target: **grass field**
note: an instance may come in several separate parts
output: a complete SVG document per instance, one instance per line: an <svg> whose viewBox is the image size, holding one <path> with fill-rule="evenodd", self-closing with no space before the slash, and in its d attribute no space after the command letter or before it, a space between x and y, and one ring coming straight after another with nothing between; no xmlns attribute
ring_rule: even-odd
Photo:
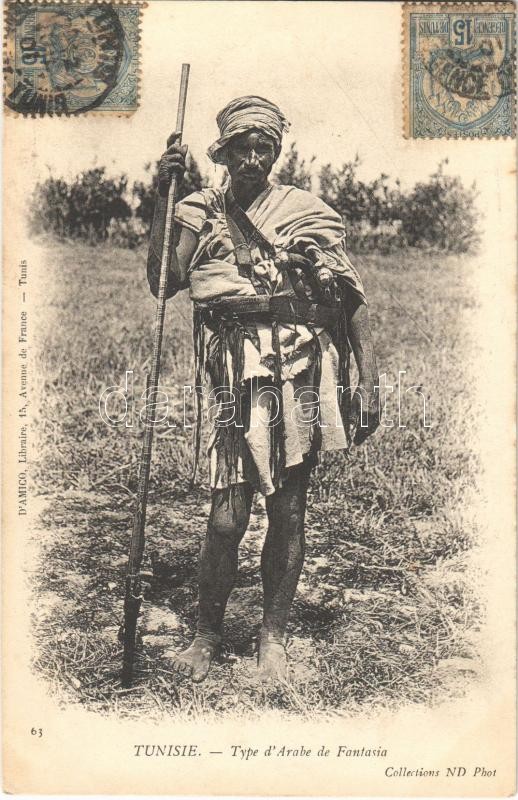
<svg viewBox="0 0 518 800"><path fill-rule="evenodd" d="M291 618L289 651L292 682L283 688L265 689L254 678L255 646L261 611L259 556L266 523L263 503L255 501L250 529L242 547L238 582L228 608L225 650L206 682L196 688L172 673L166 651L188 644L196 618L196 560L207 519L209 494L204 463L194 492L188 488L192 454L191 431L183 429L180 404L170 414L177 427L162 428L155 441L145 562L146 579L141 648L135 685L128 692L120 688L121 649L117 640L142 426L107 426L99 416L98 401L106 387L123 384L126 370L134 370L134 410L138 411L151 351L154 304L145 280L145 252L42 242L45 279L34 337L39 408L34 416L39 445L32 454L33 489L44 509L34 533L41 561L34 584L34 630L38 646L37 668L57 698L99 711L133 715L257 714L276 707L291 715L351 714L409 703L437 703L463 692L482 670L477 658L477 638L481 617L470 553L478 538L467 511L478 464L468 448L475 422L467 386L465 317L475 302L469 293L470 260L422 253L362 257L355 260L365 280L380 370L395 387L402 371L403 389L418 385L427 399L428 428L423 426L423 401L414 389L402 394L400 420L396 392L388 397L387 416L394 419L347 459L340 453L328 455L313 475L307 518L307 559ZM162 379L170 394L180 397L183 384L193 384L189 299L182 294L168 304Z"/></svg>

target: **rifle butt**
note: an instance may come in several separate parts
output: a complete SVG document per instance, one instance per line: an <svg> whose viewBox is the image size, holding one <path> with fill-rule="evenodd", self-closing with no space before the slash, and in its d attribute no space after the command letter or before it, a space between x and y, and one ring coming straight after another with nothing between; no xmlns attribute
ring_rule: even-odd
<svg viewBox="0 0 518 800"><path fill-rule="evenodd" d="M124 604L124 621L122 633L123 647L123 663L121 675L121 681L123 688L130 688L133 678L136 644L137 622L142 601L142 597L140 593L140 582L128 577L126 585L126 592Z"/></svg>

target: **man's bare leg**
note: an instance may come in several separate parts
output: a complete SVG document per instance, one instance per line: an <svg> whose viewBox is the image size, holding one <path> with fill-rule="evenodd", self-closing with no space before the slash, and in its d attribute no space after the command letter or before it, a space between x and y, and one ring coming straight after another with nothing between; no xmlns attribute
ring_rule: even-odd
<svg viewBox="0 0 518 800"><path fill-rule="evenodd" d="M272 495L267 497L266 504L269 522L269 526L261 558L261 563L264 597L263 623L260 637L258 666L261 677L285 680L287 675L287 662L285 648L285 635L288 618L304 560L305 539L304 534L304 524L307 490L311 468L306 462L290 470L288 480Z"/></svg>
<svg viewBox="0 0 518 800"><path fill-rule="evenodd" d="M199 565L199 616L196 634L191 646L173 659L173 668L195 682L201 682L207 676L211 662L220 645L223 619L227 602L236 580L238 561L238 546L248 526L254 489L248 484L239 484L230 490L213 490L211 511L209 517L206 537L201 549Z"/></svg>

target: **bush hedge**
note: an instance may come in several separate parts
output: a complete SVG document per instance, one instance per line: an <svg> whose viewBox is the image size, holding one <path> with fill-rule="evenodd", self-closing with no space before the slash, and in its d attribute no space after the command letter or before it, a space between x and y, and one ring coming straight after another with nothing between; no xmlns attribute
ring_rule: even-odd
<svg viewBox="0 0 518 800"><path fill-rule="evenodd" d="M337 167L326 163L315 178L311 168L315 157L308 163L299 156L297 145L293 144L274 175L276 182L312 190L341 215L346 226L348 247L353 252L372 251L387 252L408 246L459 253L476 250L479 240L476 185L466 188L460 178L444 173L447 160L442 161L426 181L418 182L410 191L404 192L398 180L391 183L386 173L369 182L359 179L358 173L361 162L359 156ZM119 245L132 248L146 241L152 221L157 182L157 164L147 164L148 181L135 181L130 189L125 175L109 179L103 167L83 171L70 182L52 176L36 186L30 201L29 222L33 233L49 232L61 239L78 239L94 244L108 239ZM180 198L208 184L194 159L189 157L187 171L180 192Z"/></svg>

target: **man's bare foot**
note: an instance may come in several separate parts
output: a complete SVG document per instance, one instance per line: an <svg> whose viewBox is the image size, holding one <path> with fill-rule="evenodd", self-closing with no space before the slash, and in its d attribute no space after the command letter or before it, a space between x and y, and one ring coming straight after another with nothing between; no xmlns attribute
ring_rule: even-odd
<svg viewBox="0 0 518 800"><path fill-rule="evenodd" d="M218 649L220 641L203 636L196 635L190 647L184 651L172 657L172 666L178 673L186 677L190 677L193 682L198 683L203 681L206 677L209 671L212 660Z"/></svg>
<svg viewBox="0 0 518 800"><path fill-rule="evenodd" d="M268 635L262 635L260 639L258 659L258 669L259 677L263 680L271 680L285 682L287 679L287 656L284 642L279 638Z"/></svg>

